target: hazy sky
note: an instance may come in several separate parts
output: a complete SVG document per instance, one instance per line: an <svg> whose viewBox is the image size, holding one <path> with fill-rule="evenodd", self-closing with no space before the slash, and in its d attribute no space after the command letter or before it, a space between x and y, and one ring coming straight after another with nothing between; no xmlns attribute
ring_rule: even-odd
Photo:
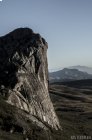
<svg viewBox="0 0 92 140"><path fill-rule="evenodd" d="M92 68L92 0L4 0L0 1L0 36L1 36L16 28L21 27L29 27L33 29L35 33L36 32L40 33L46 40L47 41L49 46L48 53L49 69L53 69L75 65L82 65L91 66Z"/></svg>

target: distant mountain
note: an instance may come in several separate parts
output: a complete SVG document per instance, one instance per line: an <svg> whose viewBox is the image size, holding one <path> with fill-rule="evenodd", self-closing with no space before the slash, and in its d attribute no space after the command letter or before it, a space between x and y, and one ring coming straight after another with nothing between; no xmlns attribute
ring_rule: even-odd
<svg viewBox="0 0 92 140"><path fill-rule="evenodd" d="M54 72L49 73L49 81L52 82L57 82L70 81L77 80L88 79L92 79L92 75L87 73L88 72L83 72L76 69L72 69L64 68L65 69Z"/></svg>
<svg viewBox="0 0 92 140"><path fill-rule="evenodd" d="M80 71L87 72L88 74L92 74L92 67L82 66L79 65L75 66L67 67L70 69L78 69Z"/></svg>

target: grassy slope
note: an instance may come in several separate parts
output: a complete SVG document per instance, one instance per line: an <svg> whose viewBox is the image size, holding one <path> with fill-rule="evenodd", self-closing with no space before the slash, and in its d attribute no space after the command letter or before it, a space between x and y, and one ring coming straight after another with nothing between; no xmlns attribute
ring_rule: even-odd
<svg viewBox="0 0 92 140"><path fill-rule="evenodd" d="M33 125L32 122L26 118L26 115L27 113L23 111L16 108L17 107L12 106L7 103L1 98L0 99L0 140L24 140L24 138L29 137L29 138L34 140L40 138L41 140L43 139L47 139L47 132L44 132L41 128L37 127L34 123ZM14 129L14 131L11 135L10 131L13 127ZM27 131L25 135L23 135L23 130L25 129Z"/></svg>
<svg viewBox="0 0 92 140"><path fill-rule="evenodd" d="M5 102L5 100L0 97L0 140L25 140L28 136L29 140L60 140L61 136L59 135L61 135L61 131L58 131L58 132L54 130L53 131L49 129L48 131L43 131L45 130L39 127L34 123L31 122L26 116L28 113L21 110L13 106L12 106ZM24 136L23 133L24 128L26 130L26 134ZM14 132L12 133L10 133L10 132L12 128L14 128Z"/></svg>
<svg viewBox="0 0 92 140"><path fill-rule="evenodd" d="M61 125L63 128L61 139L62 140L71 140L71 136L84 136L84 135L88 136L92 136L92 90L87 89L81 89L70 87L64 86L59 84L54 84L50 86L50 92L51 98L55 108L60 121Z"/></svg>

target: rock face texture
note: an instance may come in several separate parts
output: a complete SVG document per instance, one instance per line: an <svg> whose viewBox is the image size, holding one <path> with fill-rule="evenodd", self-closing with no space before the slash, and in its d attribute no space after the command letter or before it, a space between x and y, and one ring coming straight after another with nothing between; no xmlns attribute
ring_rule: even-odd
<svg viewBox="0 0 92 140"><path fill-rule="evenodd" d="M48 87L48 75L47 52L48 45L46 42L39 34L35 34L31 29L27 28L19 28L8 34L6 36L0 37L0 88L0 92L5 98L8 103L17 107L29 113L31 118L32 115L37 118L42 122L55 129L59 129L60 127L58 119L54 111L54 109L51 101L49 96Z"/></svg>

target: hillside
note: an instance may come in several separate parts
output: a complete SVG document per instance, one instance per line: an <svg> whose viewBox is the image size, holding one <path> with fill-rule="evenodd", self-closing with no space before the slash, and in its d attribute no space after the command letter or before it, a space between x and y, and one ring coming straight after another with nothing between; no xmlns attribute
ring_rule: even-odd
<svg viewBox="0 0 92 140"><path fill-rule="evenodd" d="M76 69L72 69L64 68L65 69L54 72L49 73L49 81L52 82L57 82L70 81L76 80L87 79L92 79L92 75L85 72L80 71Z"/></svg>
<svg viewBox="0 0 92 140"><path fill-rule="evenodd" d="M83 66L77 65L79 66L72 66L67 68L72 69L76 69L80 71L87 72L88 74L92 74L92 67Z"/></svg>
<svg viewBox="0 0 92 140"><path fill-rule="evenodd" d="M56 111L63 129L62 132L62 139L60 140L71 140L72 138L76 139L80 139L81 136L86 138L87 139L92 139L92 83L90 83L90 79L89 82L90 84L87 84L87 80L85 86L82 80L81 82L81 86L80 87L80 82L81 81L77 81L77 87L76 86L76 82L70 82L71 84L70 86L68 83L67 81L67 83L63 85L63 83L55 83L50 85L50 95ZM87 89L86 87L87 85ZM79 82L79 85L78 83ZM73 86L72 84L73 83Z"/></svg>

